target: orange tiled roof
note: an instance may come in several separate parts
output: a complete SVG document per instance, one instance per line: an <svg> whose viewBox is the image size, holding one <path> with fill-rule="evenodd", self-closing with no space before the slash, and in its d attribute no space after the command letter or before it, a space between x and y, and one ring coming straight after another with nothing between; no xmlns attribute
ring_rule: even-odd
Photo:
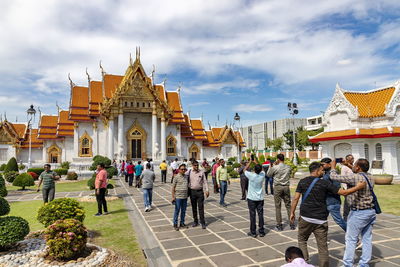
<svg viewBox="0 0 400 267"><path fill-rule="evenodd" d="M160 100L166 102L166 97L164 87L163 85L155 85L155 89Z"/></svg>
<svg viewBox="0 0 400 267"><path fill-rule="evenodd" d="M91 81L90 83L90 87L89 106L89 115L92 116L99 116L100 114L100 103L102 103L103 99L103 97L102 82L98 81Z"/></svg>
<svg viewBox="0 0 400 267"><path fill-rule="evenodd" d="M181 125L181 136L183 137L190 138L194 138L193 133L189 117L187 116L189 115L184 114L184 117L185 123Z"/></svg>
<svg viewBox="0 0 400 267"><path fill-rule="evenodd" d="M358 134L356 129L344 130L339 131L323 132L315 136L309 138L311 142L317 143L316 142L332 140L350 139L365 138L380 138L396 136L400 136L400 127L394 127L390 130L387 127L383 128L369 128L365 129L363 128L359 129Z"/></svg>
<svg viewBox="0 0 400 267"><path fill-rule="evenodd" d="M170 123L175 124L180 124L185 123L185 119L183 113L182 106L181 108L180 100L178 92L166 92L167 99L168 105L173 112L174 113L172 119L171 117Z"/></svg>
<svg viewBox="0 0 400 267"><path fill-rule="evenodd" d="M358 108L359 116L365 118L380 117L385 115L385 107L390 101L396 88L390 87L388 88L382 89L365 93L353 92L344 92L344 95L346 98L353 106Z"/></svg>
<svg viewBox="0 0 400 267"><path fill-rule="evenodd" d="M72 96L70 108L69 119L73 121L85 121L90 120L89 113L89 89L88 87L84 87L74 86L72 89L71 98Z"/></svg>
<svg viewBox="0 0 400 267"><path fill-rule="evenodd" d="M34 148L42 148L43 146L43 141L38 139L38 129L32 129L32 134L31 147ZM28 131L25 136L25 138L23 142L21 144L21 148L25 148L28 149L29 147L30 140L29 135L29 131Z"/></svg>
<svg viewBox="0 0 400 267"><path fill-rule="evenodd" d="M14 129L20 139L23 139L25 134L26 129L26 125L24 124L22 124L10 123Z"/></svg>
<svg viewBox="0 0 400 267"><path fill-rule="evenodd" d="M222 137L223 128L219 128L215 127L216 128L212 128L211 130L215 139L218 140Z"/></svg>
<svg viewBox="0 0 400 267"><path fill-rule="evenodd" d="M44 115L41 117L38 134L38 139L56 139L57 137L56 132L57 134L57 130L58 116Z"/></svg>
<svg viewBox="0 0 400 267"><path fill-rule="evenodd" d="M207 140L203 141L203 145L209 147L219 147L219 143L218 142L217 143L215 139L212 131L204 131L206 132Z"/></svg>
<svg viewBox="0 0 400 267"><path fill-rule="evenodd" d="M246 146L243 138L240 132L241 131L236 131L234 132L236 137L237 135L239 138L240 146L244 147Z"/></svg>
<svg viewBox="0 0 400 267"><path fill-rule="evenodd" d="M57 136L73 136L74 132L74 122L71 120L69 120L69 112L67 111L60 111L59 114L57 126L57 133L56 131Z"/></svg>
<svg viewBox="0 0 400 267"><path fill-rule="evenodd" d="M117 75L105 74L104 77L104 83L105 97L110 98L114 95L113 94L116 90L120 84L124 77L124 76Z"/></svg>
<svg viewBox="0 0 400 267"><path fill-rule="evenodd" d="M207 140L207 136L206 134L201 120L197 119L192 119L191 122L193 133L193 138L196 140Z"/></svg>

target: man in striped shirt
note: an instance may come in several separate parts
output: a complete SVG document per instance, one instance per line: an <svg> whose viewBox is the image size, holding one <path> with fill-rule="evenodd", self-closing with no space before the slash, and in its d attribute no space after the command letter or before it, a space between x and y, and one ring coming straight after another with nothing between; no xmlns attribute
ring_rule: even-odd
<svg viewBox="0 0 400 267"><path fill-rule="evenodd" d="M343 258L344 266L353 266L354 256L359 235L361 235L362 249L362 254L359 262L359 266L367 266L372 256L372 228L376 218L376 213L374 207L371 189L368 185L366 187L360 190L355 194L348 195L347 198L350 205L350 211L347 222L347 228L345 240L346 246ZM372 187L374 186L374 180L372 176L367 173L369 169L369 162L365 159L358 159L353 168L353 173L346 175L339 175L334 171L336 162L333 162L330 176L331 180L345 183L349 186L354 186L358 183L368 180Z"/></svg>

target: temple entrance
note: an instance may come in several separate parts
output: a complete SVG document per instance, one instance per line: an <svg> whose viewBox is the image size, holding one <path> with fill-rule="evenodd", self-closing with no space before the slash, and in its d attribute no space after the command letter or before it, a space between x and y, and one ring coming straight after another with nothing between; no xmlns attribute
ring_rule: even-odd
<svg viewBox="0 0 400 267"><path fill-rule="evenodd" d="M146 149L146 143L147 135L145 130L135 121L130 129L128 130L127 135L127 140L128 148L127 159L136 160L138 160L147 158Z"/></svg>
<svg viewBox="0 0 400 267"><path fill-rule="evenodd" d="M192 145L189 149L189 155L191 159L200 160L200 151L197 145L196 144L192 144Z"/></svg>
<svg viewBox="0 0 400 267"><path fill-rule="evenodd" d="M52 146L48 148L48 163L60 163L61 161L61 150L58 146L54 145L52 145Z"/></svg>

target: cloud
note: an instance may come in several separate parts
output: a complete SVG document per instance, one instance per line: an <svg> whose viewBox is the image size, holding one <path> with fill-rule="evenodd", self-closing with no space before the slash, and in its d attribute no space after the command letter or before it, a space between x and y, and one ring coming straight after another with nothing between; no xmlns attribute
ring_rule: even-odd
<svg viewBox="0 0 400 267"><path fill-rule="evenodd" d="M189 104L187 105L190 107L203 106L211 104L209 103L211 102L207 102L203 101L205 102L197 102Z"/></svg>
<svg viewBox="0 0 400 267"><path fill-rule="evenodd" d="M248 113L257 112L263 112L272 110L272 108L265 105L260 105L244 104L240 104L233 107L232 110L238 112L244 112Z"/></svg>

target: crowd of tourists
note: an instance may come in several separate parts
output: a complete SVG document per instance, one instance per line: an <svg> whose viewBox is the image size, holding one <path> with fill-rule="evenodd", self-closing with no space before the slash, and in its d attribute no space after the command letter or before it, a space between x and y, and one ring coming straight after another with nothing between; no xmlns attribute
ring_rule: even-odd
<svg viewBox="0 0 400 267"><path fill-rule="evenodd" d="M249 229L248 236L255 237L264 237L266 233L264 225L264 194L270 193L273 197L275 205L276 221L275 231L284 231L284 226L281 211L282 200L286 208L288 224L291 230L298 229L298 247L290 247L286 250L285 258L288 263L283 266L313 266L308 264L309 258L307 242L311 234L314 234L317 244L320 267L329 266L328 237L328 215L330 214L334 221L345 233L345 250L343 258L344 266L353 266L354 257L356 248L362 248L362 254L359 261L359 266L367 266L372 256L372 228L376 219L376 214L380 213L380 208L373 190L374 184L373 177L368 173L369 167L369 161L361 158L355 161L353 155L347 155L338 173L336 166L336 161L329 158L324 158L319 162L314 162L309 165L310 175L300 180L297 185L293 199L290 192L290 183L291 167L286 164L284 154L278 154L276 161L268 160L260 165L252 155L250 161L242 161L239 169L241 192L241 200L246 200L249 212ZM185 221L188 198L191 202L193 217L192 227L200 226L205 230L207 226L204 211L204 203L209 194L208 176L211 175L212 190L215 194L219 194L219 205L224 208L228 206L225 199L230 183L230 178L225 160L216 158L209 163L205 158L201 163L195 160L179 162L177 158L169 164L164 160L159 166L161 173L161 183L167 183L167 172L171 169L171 202L175 207L173 215L173 228L178 231L183 228L188 228ZM118 171L118 176L123 177L129 186L141 188L143 193L145 213L150 211L155 207L152 203L154 182L156 178L152 158L144 162L121 161L113 163ZM103 164L99 164L96 171L95 188L96 199L98 204L98 216L108 213L105 195L107 186L107 173ZM45 170L39 177L38 192L42 184L44 203L54 199L54 180L59 178L56 173L50 170L50 165L46 164ZM342 216L341 209L341 196L345 196ZM296 216L296 209L301 198L298 220ZM258 215L258 231L256 220Z"/></svg>

